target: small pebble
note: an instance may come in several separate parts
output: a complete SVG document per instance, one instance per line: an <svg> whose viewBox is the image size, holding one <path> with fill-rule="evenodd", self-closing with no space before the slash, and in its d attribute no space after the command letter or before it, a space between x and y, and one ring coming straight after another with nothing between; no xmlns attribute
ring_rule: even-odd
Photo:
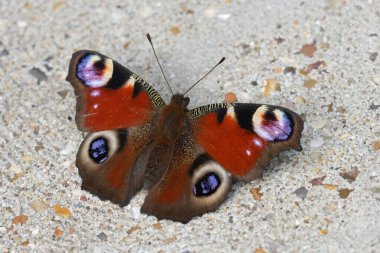
<svg viewBox="0 0 380 253"><path fill-rule="evenodd" d="M180 33L180 28L176 26L173 26L170 30L172 34L176 35Z"/></svg>
<svg viewBox="0 0 380 253"><path fill-rule="evenodd" d="M39 233L39 229L38 228L34 228L32 231L32 235L37 235Z"/></svg>
<svg viewBox="0 0 380 253"><path fill-rule="evenodd" d="M142 228L138 225L134 225L136 226L132 226L127 232L129 234L131 234L140 230Z"/></svg>
<svg viewBox="0 0 380 253"><path fill-rule="evenodd" d="M132 218L134 219L138 219L140 215L140 210L139 208L134 206L134 208L133 206L131 210Z"/></svg>
<svg viewBox="0 0 380 253"><path fill-rule="evenodd" d="M306 102L305 98L301 96L297 96L294 100L295 103L298 104L305 104Z"/></svg>
<svg viewBox="0 0 380 253"><path fill-rule="evenodd" d="M317 81L313 79L309 79L305 81L303 86L309 89L313 88L317 82Z"/></svg>
<svg viewBox="0 0 380 253"><path fill-rule="evenodd" d="M66 218L70 218L72 215L72 214L69 209L59 206L61 205L55 204L57 205L53 205L53 208L55 212L58 216Z"/></svg>
<svg viewBox="0 0 380 253"><path fill-rule="evenodd" d="M351 183L354 182L359 174L359 172L358 167L354 166L351 170L347 171L344 171L338 174L349 182Z"/></svg>
<svg viewBox="0 0 380 253"><path fill-rule="evenodd" d="M96 236L102 241L107 241L108 238L106 237L108 237L107 234L106 234L103 232L100 233Z"/></svg>
<svg viewBox="0 0 380 253"><path fill-rule="evenodd" d="M374 60L375 62L378 55L378 53L376 52L372 53L371 52L369 59L370 57L370 60L374 62Z"/></svg>
<svg viewBox="0 0 380 253"><path fill-rule="evenodd" d="M18 21L17 24L19 28L23 28L27 26L27 22L23 21Z"/></svg>
<svg viewBox="0 0 380 253"><path fill-rule="evenodd" d="M326 67L326 63L323 61L318 61L314 63L308 65L305 71L306 73L306 74L311 72L312 70L317 69L322 66L322 67Z"/></svg>
<svg viewBox="0 0 380 253"><path fill-rule="evenodd" d="M327 213L333 213L337 210L337 206L335 202L330 202L328 203L327 203L325 207L322 209Z"/></svg>
<svg viewBox="0 0 380 253"><path fill-rule="evenodd" d="M346 111L345 107L341 106L339 108L338 106L336 110L339 114L340 113L344 114Z"/></svg>
<svg viewBox="0 0 380 253"><path fill-rule="evenodd" d="M153 228L158 229L162 229L162 224L160 222L156 222L158 223L153 224Z"/></svg>
<svg viewBox="0 0 380 253"><path fill-rule="evenodd" d="M332 184L323 184L323 188L327 190L335 191L337 189L338 185Z"/></svg>
<svg viewBox="0 0 380 253"><path fill-rule="evenodd" d="M301 52L303 54L305 54L303 55L310 58L313 57L314 54L316 50L316 46L315 48L314 44L306 44L302 47Z"/></svg>
<svg viewBox="0 0 380 253"><path fill-rule="evenodd" d="M227 14L222 14L218 15L218 18L224 20L228 20L230 18L231 14L229 13L225 13Z"/></svg>
<svg viewBox="0 0 380 253"><path fill-rule="evenodd" d="M237 97L235 93L231 92L227 92L225 95L224 101L227 103L233 103L237 102Z"/></svg>
<svg viewBox="0 0 380 253"><path fill-rule="evenodd" d="M272 91L281 91L281 87L279 83L276 80L270 79L264 81L264 86L262 91L264 96L269 96Z"/></svg>
<svg viewBox="0 0 380 253"><path fill-rule="evenodd" d="M353 190L351 189L343 188L345 189L341 189L337 190L339 191L339 196L343 199L349 198L348 197Z"/></svg>
<svg viewBox="0 0 380 253"><path fill-rule="evenodd" d="M74 204L74 207L77 208L83 208L84 206L82 202L78 202Z"/></svg>
<svg viewBox="0 0 380 253"><path fill-rule="evenodd" d="M16 225L20 224L24 224L28 221L29 217L26 215L20 215L15 217L14 216L12 223Z"/></svg>
<svg viewBox="0 0 380 253"><path fill-rule="evenodd" d="M63 235L63 231L60 229L55 229L54 233L54 237L56 237L57 238L62 236Z"/></svg>
<svg viewBox="0 0 380 253"><path fill-rule="evenodd" d="M9 51L7 49L3 49L0 53L0 56L8 56L9 55Z"/></svg>
<svg viewBox="0 0 380 253"><path fill-rule="evenodd" d="M312 152L309 157L310 157L311 160L316 163L320 163L323 162L323 157L321 153L316 151L314 152Z"/></svg>
<svg viewBox="0 0 380 253"><path fill-rule="evenodd" d="M29 205L35 212L39 213L44 211L49 208L49 205L44 202L44 201L40 199L36 199L29 203Z"/></svg>
<svg viewBox="0 0 380 253"><path fill-rule="evenodd" d="M74 143L70 142L68 142L65 146L65 147L60 150L60 154L62 155L66 155L70 153L75 151L76 149L76 145Z"/></svg>
<svg viewBox="0 0 380 253"><path fill-rule="evenodd" d="M296 68L288 66L287 68L286 66L283 72L285 75L294 75L296 71Z"/></svg>
<svg viewBox="0 0 380 253"><path fill-rule="evenodd" d="M48 77L47 76L41 69L34 67L33 68L29 70L29 74L36 78L37 80L37 84L39 84L43 81L47 81Z"/></svg>
<svg viewBox="0 0 380 253"><path fill-rule="evenodd" d="M322 137L317 137L313 139L310 142L310 147L313 148L317 148L321 147L324 143L324 141Z"/></svg>
<svg viewBox="0 0 380 253"><path fill-rule="evenodd" d="M261 199L263 195L260 191L261 191L261 186L257 187L254 187L250 189L250 191L252 194L253 198L257 201L261 200Z"/></svg>
<svg viewBox="0 0 380 253"><path fill-rule="evenodd" d="M6 26L6 24L4 20L0 19L0 30L3 30Z"/></svg>
<svg viewBox="0 0 380 253"><path fill-rule="evenodd" d="M325 127L327 123L328 122L324 119L320 119L318 120L313 121L309 124L313 127L311 128L317 129L321 129Z"/></svg>
<svg viewBox="0 0 380 253"><path fill-rule="evenodd" d="M374 83L378 85L380 85L380 74L379 76L375 76L373 79Z"/></svg>
<svg viewBox="0 0 380 253"><path fill-rule="evenodd" d="M144 5L146 6L146 8L145 8L139 13L142 19L151 18L154 11L151 9L153 8L147 7L148 5Z"/></svg>
<svg viewBox="0 0 380 253"><path fill-rule="evenodd" d="M308 191L305 187L302 187L298 188L298 189L294 191L294 195L295 194L302 199L305 199L307 195Z"/></svg>
<svg viewBox="0 0 380 253"><path fill-rule="evenodd" d="M69 90L66 89L62 90L61 90L56 93L63 99L65 99L67 96L69 92Z"/></svg>
<svg viewBox="0 0 380 253"><path fill-rule="evenodd" d="M376 110L380 107L380 103L379 105L376 105L372 102L370 106L369 107L370 110Z"/></svg>
<svg viewBox="0 0 380 253"><path fill-rule="evenodd" d="M77 197L78 199L82 194L83 193L82 190L78 189L76 189L72 191L73 196Z"/></svg>
<svg viewBox="0 0 380 253"><path fill-rule="evenodd" d="M327 176L321 176L323 177L315 178L309 181L313 186L318 186L322 185L324 180L326 177Z"/></svg>
<svg viewBox="0 0 380 253"><path fill-rule="evenodd" d="M372 143L372 147L373 151L377 152L378 151L380 150L380 140L377 140Z"/></svg>
<svg viewBox="0 0 380 253"><path fill-rule="evenodd" d="M250 82L251 85L256 86L258 85L257 81L254 80Z"/></svg>
<svg viewBox="0 0 380 253"><path fill-rule="evenodd" d="M215 9L209 8L210 9L206 9L204 13L207 18L211 18L215 16L216 12Z"/></svg>

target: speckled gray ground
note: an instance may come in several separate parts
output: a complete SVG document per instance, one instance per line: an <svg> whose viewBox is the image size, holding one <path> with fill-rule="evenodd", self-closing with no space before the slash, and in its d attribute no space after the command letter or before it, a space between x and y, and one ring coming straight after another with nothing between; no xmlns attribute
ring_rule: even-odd
<svg viewBox="0 0 380 253"><path fill-rule="evenodd" d="M5 252L35 251L42 252L80 251L85 252L167 252L231 252L380 252L380 177L379 173L380 159L380 67L378 53L380 49L380 4L379 0L274 1L223 0L217 1L113 1L18 1L2 0L0 4L0 143L1 150L0 171L0 251ZM75 113L75 97L71 86L64 80L72 52L81 49L98 50L124 64L148 81L168 100L169 94L145 36L150 31L163 65L175 90L183 91L223 56L229 59L190 94L192 100L191 107L207 103L223 101L225 92L233 91L241 102L254 102L284 105L302 114L306 121L302 142L303 152L285 152L273 161L262 179L246 184L237 184L217 211L194 219L186 225L144 215L139 212L145 193L140 193L124 209L79 190L81 182L75 166L75 155L82 138L73 120ZM263 97L264 83L277 83L281 89ZM314 43L316 50L312 57L307 57L301 47ZM260 186L262 195L260 201L254 198L251 190ZM319 61L325 62L308 73L307 66ZM347 177L344 172L355 174Z"/></svg>

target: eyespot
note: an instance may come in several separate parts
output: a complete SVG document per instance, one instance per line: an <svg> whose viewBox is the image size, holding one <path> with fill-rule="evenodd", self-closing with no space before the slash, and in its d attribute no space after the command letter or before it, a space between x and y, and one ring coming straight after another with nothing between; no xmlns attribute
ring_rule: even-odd
<svg viewBox="0 0 380 253"><path fill-rule="evenodd" d="M264 105L258 108L255 112L252 117L252 122L254 130L260 137L267 141L281 140L288 140L292 132L292 122L286 112L278 109L271 110L268 106Z"/></svg>
<svg viewBox="0 0 380 253"><path fill-rule="evenodd" d="M81 164L83 164L85 168L92 169L96 169L104 163L117 152L122 144L125 143L126 133L120 134L120 131L115 131L111 130L109 131L103 131L89 134L82 143L77 155L77 161Z"/></svg>
<svg viewBox="0 0 380 253"><path fill-rule="evenodd" d="M196 206L202 206L208 208L215 207L224 200L230 189L232 182L231 175L218 163L214 161L211 157L206 154L201 154L194 162L192 166L192 185L191 183L192 200Z"/></svg>
<svg viewBox="0 0 380 253"><path fill-rule="evenodd" d="M193 191L195 196L200 197L204 196L208 196L216 192L221 183L221 181L217 174L213 172L211 172L202 177L194 186Z"/></svg>
<svg viewBox="0 0 380 253"><path fill-rule="evenodd" d="M82 81L84 85L89 86L95 88L101 87L107 85L112 76L113 72L113 61L108 58L102 57L96 54L87 54L80 59L77 66L77 74L78 78Z"/></svg>
<svg viewBox="0 0 380 253"><path fill-rule="evenodd" d="M108 157L109 147L106 139L102 137L100 137L95 139L90 143L89 148L89 155L91 159L95 162L99 164L103 163L107 158Z"/></svg>

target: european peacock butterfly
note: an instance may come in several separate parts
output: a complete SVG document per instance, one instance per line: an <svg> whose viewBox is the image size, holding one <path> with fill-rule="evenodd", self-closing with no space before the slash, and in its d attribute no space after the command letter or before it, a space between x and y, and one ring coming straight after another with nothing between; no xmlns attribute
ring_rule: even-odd
<svg viewBox="0 0 380 253"><path fill-rule="evenodd" d="M288 109L277 106L258 104L228 103L219 103L202 106L194 109L187 109L190 99L182 94L173 95L170 103L166 104L159 94L143 79L113 60L97 52L86 50L73 53L67 78L74 88L77 99L76 123L80 131L89 132L83 141L77 154L76 164L82 179L82 188L100 197L123 206L127 205L132 197L145 186L149 191L141 210L160 219L169 219L186 223L194 217L216 209L226 197L230 190L233 178L247 182L262 177L264 169L272 158L282 151L289 149L302 150L300 143L303 122L299 115Z"/></svg>

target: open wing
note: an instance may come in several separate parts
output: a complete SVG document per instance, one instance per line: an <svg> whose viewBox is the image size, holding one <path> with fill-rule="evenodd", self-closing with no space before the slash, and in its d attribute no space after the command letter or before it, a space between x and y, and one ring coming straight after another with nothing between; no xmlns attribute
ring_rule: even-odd
<svg viewBox="0 0 380 253"><path fill-rule="evenodd" d="M303 122L299 115L292 111L283 107L258 104L245 104L238 103L234 104L220 104L204 106L201 110L197 108L189 112L193 119L193 129L195 137L206 152L236 178L244 181L248 181L262 176L263 170L268 164L271 158L275 156L281 151L289 149L302 150L300 143L300 139L303 128ZM207 108L218 108L213 110L207 110ZM195 112L205 112L199 114Z"/></svg>
<svg viewBox="0 0 380 253"><path fill-rule="evenodd" d="M83 131L92 132L130 127L143 125L149 122L153 113L165 105L160 95L146 82L141 78L115 61L97 52L86 50L82 50L73 54L70 64L69 73L66 79L71 83L74 88L77 99L77 109L76 120L78 128Z"/></svg>
<svg viewBox="0 0 380 253"><path fill-rule="evenodd" d="M77 99L77 109L76 120L78 128L83 131L90 132L82 143L78 151L76 164L82 179L82 188L104 199L108 199L121 205L126 205L130 199L143 185L143 177L146 158L149 154L149 145L152 139L152 118L165 103L157 92L145 81L115 61L97 52L86 50L82 50L73 54L70 65L67 80L73 85Z"/></svg>

